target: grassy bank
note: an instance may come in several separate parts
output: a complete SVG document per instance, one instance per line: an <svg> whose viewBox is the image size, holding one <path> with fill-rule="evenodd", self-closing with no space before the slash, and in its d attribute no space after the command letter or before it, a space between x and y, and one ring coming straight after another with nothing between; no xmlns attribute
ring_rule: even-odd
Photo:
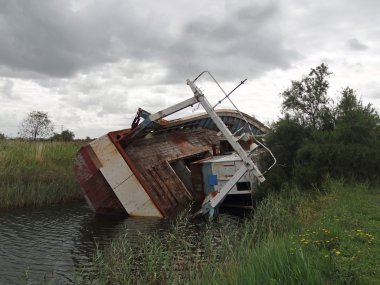
<svg viewBox="0 0 380 285"><path fill-rule="evenodd" d="M220 219L216 222L195 224L184 215L178 218L166 234L142 236L137 242L129 240L128 234L119 237L107 248L98 250L96 258L97 272L91 275L82 275L77 283L86 284L378 284L380 280L380 244L378 240L380 233L380 189L370 189L365 185L345 185L339 182L329 182L323 189L324 193L313 196L307 196L294 189L278 194L271 195L262 202L253 215L242 222L233 222Z"/></svg>
<svg viewBox="0 0 380 285"><path fill-rule="evenodd" d="M321 195L311 204L304 203L296 212L292 222L287 221L291 227L287 233L275 229L269 237L264 239L245 254L242 259L230 262L211 274L209 270L199 278L201 284L205 284L205 280L211 284L380 284L380 244L378 240L380 233L380 189L370 189L365 185L345 185L335 182L328 185L325 190L330 192L326 195Z"/></svg>
<svg viewBox="0 0 380 285"><path fill-rule="evenodd" d="M6 209L27 206L38 206L64 202L81 198L78 185L75 180L73 170L73 162L75 154L79 149L82 143L74 142L37 142L5 140L0 140L0 209Z"/></svg>

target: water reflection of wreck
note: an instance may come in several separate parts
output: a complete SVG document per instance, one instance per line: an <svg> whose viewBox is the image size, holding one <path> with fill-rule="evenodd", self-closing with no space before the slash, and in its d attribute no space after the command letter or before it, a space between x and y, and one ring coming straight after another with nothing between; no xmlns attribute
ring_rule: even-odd
<svg viewBox="0 0 380 285"><path fill-rule="evenodd" d="M267 127L255 119L236 110L223 110L215 111L203 94L193 81L187 80L188 84L194 93L193 97L154 114L139 109L131 129L122 130L109 133L95 140L81 149L76 156L75 171L83 193L88 202L96 212L104 214L127 213L132 216L151 216L166 217L176 213L191 201L203 203L200 212L216 215L218 207L227 196L249 196L258 183L265 180L258 167L263 149L254 138L255 135L262 135L269 131ZM199 102L207 113L169 121L162 118ZM228 99L229 94L224 93ZM140 124L140 118L144 119Z"/></svg>

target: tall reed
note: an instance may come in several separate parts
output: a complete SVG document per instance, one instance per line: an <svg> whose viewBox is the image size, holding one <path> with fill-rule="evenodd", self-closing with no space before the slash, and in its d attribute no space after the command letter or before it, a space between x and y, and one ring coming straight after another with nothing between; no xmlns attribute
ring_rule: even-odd
<svg viewBox="0 0 380 285"><path fill-rule="evenodd" d="M0 140L0 209L5 209L26 206L35 206L44 205L78 199L81 197L78 186L75 180L73 170L74 157L79 148L82 143L74 142L67 143L61 142L38 142L5 140Z"/></svg>
<svg viewBox="0 0 380 285"><path fill-rule="evenodd" d="M296 190L290 197L283 195L282 197L270 196L260 204L252 216L244 220L235 220L223 215L213 222L202 220L195 222L189 218L189 213L182 213L173 223L168 231L158 234L141 235L137 240L131 240L127 233L114 240L108 248L98 250L95 260L96 268L95 273L82 277L80 284L186 284L190 283L199 284L210 284L219 279L216 275L223 273L225 264L240 267L242 260L246 260L247 253L255 255L255 251L260 255L263 251L258 250L258 245L277 237L279 233L284 234L299 227L294 218L299 212L298 206L301 196ZM299 262L303 264L305 259L299 258ZM231 281L238 276L232 274ZM288 261L286 254L284 262ZM285 244L281 250L284 251Z"/></svg>
<svg viewBox="0 0 380 285"><path fill-rule="evenodd" d="M182 213L166 231L136 237L132 240L127 231L116 239L106 249L98 248L95 258L96 269L91 274L82 274L77 284L181 284L185 283L205 266L211 266L220 262L232 255L233 244L239 239L232 236L239 236L238 224L231 221L227 223L194 223L188 213Z"/></svg>

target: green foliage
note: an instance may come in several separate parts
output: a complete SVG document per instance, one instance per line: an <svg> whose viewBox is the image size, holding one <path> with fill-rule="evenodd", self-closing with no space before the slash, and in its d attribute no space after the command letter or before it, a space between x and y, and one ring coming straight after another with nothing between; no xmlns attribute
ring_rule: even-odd
<svg viewBox="0 0 380 285"><path fill-rule="evenodd" d="M0 131L0 140L2 140L6 139L6 136L2 133Z"/></svg>
<svg viewBox="0 0 380 285"><path fill-rule="evenodd" d="M45 138L51 136L53 131L54 127L46 112L37 111L33 111L27 115L22 122L19 128L19 134L22 138L26 138L34 140L38 138Z"/></svg>
<svg viewBox="0 0 380 285"><path fill-rule="evenodd" d="M301 126L298 122L288 116L284 117L286 118L280 120L272 127L272 131L266 136L266 142L270 149L271 149L277 160L277 169L272 170L271 172L277 172L277 175L285 176L288 180L293 176L294 170L294 158L306 138L310 137L310 130Z"/></svg>
<svg viewBox="0 0 380 285"><path fill-rule="evenodd" d="M331 100L327 96L328 83L326 79L329 74L327 66L323 64L314 69L300 81L292 81L292 87L281 94L284 98L283 111L286 115L275 124L267 139L268 144L278 160L278 165L273 174L268 175L267 188L279 189L286 182L290 183L294 182L304 188L315 189L320 186L325 176L375 182L379 180L380 166L380 118L370 103L366 106L358 99L355 91L348 87L342 90L342 96L336 106L330 105Z"/></svg>
<svg viewBox="0 0 380 285"><path fill-rule="evenodd" d="M349 88L345 88L342 92L342 97L336 108L336 125L334 130L330 132L322 131L314 132L312 139L306 140L297 153L295 160L297 167L295 174L296 181L304 186L312 184L320 185L325 175L329 175L336 178L343 177L363 181L377 181L380 170L380 139L379 117L370 104L364 107L361 101L357 99L355 92Z"/></svg>
<svg viewBox="0 0 380 285"><path fill-rule="evenodd" d="M67 142L69 141L73 141L74 137L75 137L74 132L67 130L65 130L60 133L62 134L54 133L54 135L49 139L53 140L58 141L63 141Z"/></svg>
<svg viewBox="0 0 380 285"><path fill-rule="evenodd" d="M317 129L328 129L332 127L333 119L329 105L330 101L331 101L327 95L329 84L327 77L331 74L328 70L328 66L323 63L321 65L311 70L308 76L304 76L301 81L292 81L292 86L280 94L283 98L282 109L283 113L288 114L301 125L305 127L310 126Z"/></svg>
<svg viewBox="0 0 380 285"><path fill-rule="evenodd" d="M329 133L315 133L311 138L307 139L299 149L295 157L295 169L293 178L295 183L304 189L310 188L315 189L319 187L324 179L331 171L331 167L336 163L334 153L331 153L331 145L325 142L329 140Z"/></svg>
<svg viewBox="0 0 380 285"><path fill-rule="evenodd" d="M379 116L371 105L371 103L364 107L361 101L357 99L356 92L348 87L342 91L342 97L337 107L337 116L335 134L335 139L337 143L346 144L356 144L369 145L378 143L380 132L380 127L379 125L380 121Z"/></svg>

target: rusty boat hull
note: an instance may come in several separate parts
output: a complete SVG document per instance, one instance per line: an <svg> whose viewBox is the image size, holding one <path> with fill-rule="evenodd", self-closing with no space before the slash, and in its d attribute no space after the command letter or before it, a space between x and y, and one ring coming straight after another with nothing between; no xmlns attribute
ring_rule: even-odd
<svg viewBox="0 0 380 285"><path fill-rule="evenodd" d="M205 172L200 168L208 166L199 162L214 159L219 156L229 154L230 150L227 143L211 119L205 113L193 116L155 124L145 130L140 137L130 142L125 139L132 130L128 129L111 132L91 142L80 149L75 158L75 173L85 199L95 212L101 214L126 214L130 216L163 217L168 217L177 213L190 203L202 203L206 194L204 183L207 179ZM218 114L230 131L238 135L244 133L248 128L256 134L261 135L268 131L267 127L255 119L245 114L249 121L243 121L235 110L219 110Z"/></svg>

